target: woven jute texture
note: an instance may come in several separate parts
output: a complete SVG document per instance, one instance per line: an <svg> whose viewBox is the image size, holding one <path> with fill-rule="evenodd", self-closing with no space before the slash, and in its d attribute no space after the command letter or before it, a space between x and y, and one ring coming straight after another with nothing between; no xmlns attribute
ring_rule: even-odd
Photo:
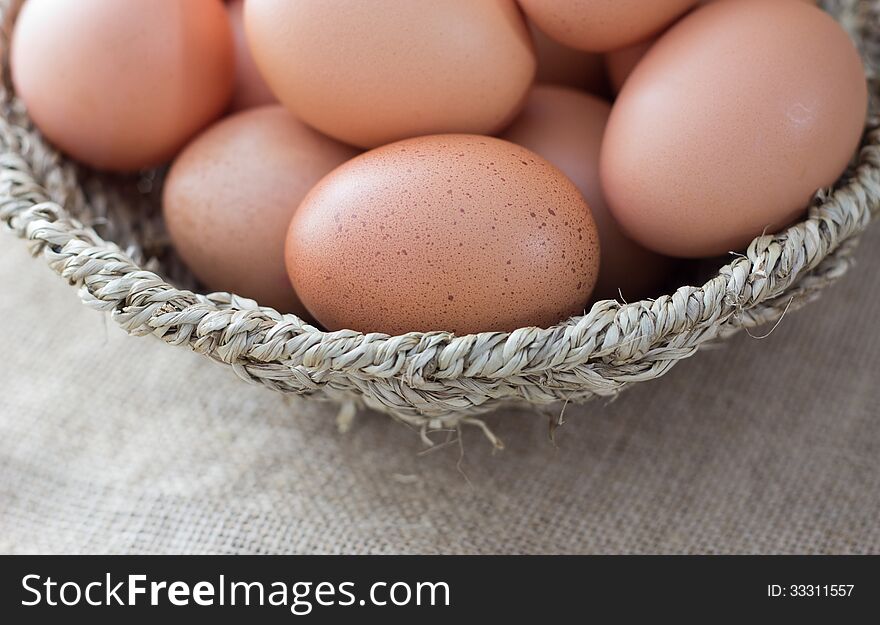
<svg viewBox="0 0 880 625"><path fill-rule="evenodd" d="M596 396L613 397L626 385L660 377L707 342L725 338L739 330L770 322L810 301L847 270L858 237L880 206L880 124L877 117L877 70L880 53L880 3L873 0L835 0L825 5L848 29L865 54L874 99L864 141L853 166L834 188L819 191L804 221L775 236L761 236L702 286L685 286L655 300L629 303L599 302L584 314L547 329L525 328L513 332L454 336L446 332L412 333L394 337L345 331L325 333L299 320L229 294L200 295L184 288L187 280L170 255L155 205L161 172L130 179L101 177L78 169L52 150L33 128L10 86L6 67L0 99L0 219L30 243L31 251L75 287L86 306L110 313L111 319L132 335L154 335L166 343L187 347L231 368L243 380L284 392L340 400L351 415L355 402L388 413L421 431L426 441L431 430L457 430L462 424L483 425L474 415L509 402L546 407L548 414L559 415L565 406ZM0 52L7 61L8 39L19 1L1 0Z"/></svg>
<svg viewBox="0 0 880 625"><path fill-rule="evenodd" d="M485 418L507 447L496 454L477 431L464 429L464 460L456 443L427 453L411 432L379 414L359 414L347 435L337 434L332 405L271 393L242 383L202 357L153 341L133 340L106 318L82 307L73 290L59 288L57 277L10 237L0 237L0 318L4 319L0 364L0 550L4 553L623 553L880 553L880 323L880 228L871 228L856 252L856 266L819 301L782 321L770 337L759 341L742 333L682 363L662 379L634 386L613 402L596 401L568 408L553 448L546 423L530 412L501 410Z"/></svg>

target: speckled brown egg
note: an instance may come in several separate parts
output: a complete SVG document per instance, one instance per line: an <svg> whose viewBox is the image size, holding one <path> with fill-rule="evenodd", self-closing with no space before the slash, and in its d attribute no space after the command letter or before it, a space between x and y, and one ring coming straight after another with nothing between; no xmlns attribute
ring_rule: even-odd
<svg viewBox="0 0 880 625"><path fill-rule="evenodd" d="M649 38L662 30L696 4L699 0L518 0L528 16L543 31L558 41L570 47L593 52L604 52L632 45Z"/></svg>
<svg viewBox="0 0 880 625"><path fill-rule="evenodd" d="M228 117L201 134L175 160L164 187L163 208L165 221L176 250L191 270L210 290L233 292L284 312L303 312L286 275L284 259L284 240L289 223L300 201L320 178L357 153L354 149L321 135L299 121L281 105L250 109Z"/></svg>
<svg viewBox="0 0 880 625"><path fill-rule="evenodd" d="M245 5L245 27L255 60L276 96L302 120L338 140L363 147L374 147L409 137L446 132L490 134L500 131L517 113L535 74L535 57L530 35L515 0L295 0L248 0Z"/></svg>
<svg viewBox="0 0 880 625"><path fill-rule="evenodd" d="M670 259L651 252L625 236L609 211L602 192L599 177L599 158L602 139L611 108L610 104L600 98L569 88L550 85L537 85L532 91L522 113L501 137L534 151L561 169L577 186L585 198L597 225L601 246L601 258L599 278L594 293L596 297L631 300L656 294L657 289L667 279L671 266Z"/></svg>
<svg viewBox="0 0 880 625"><path fill-rule="evenodd" d="M288 273L305 306L328 330L347 329L396 335L412 331L442 330L462 334L486 331L508 331L527 326L549 326L583 312L598 274L599 242L591 213L577 188L560 170L529 150L500 139L471 135L439 135L411 139L381 147L351 160L323 179L304 200L290 225L286 250Z"/></svg>

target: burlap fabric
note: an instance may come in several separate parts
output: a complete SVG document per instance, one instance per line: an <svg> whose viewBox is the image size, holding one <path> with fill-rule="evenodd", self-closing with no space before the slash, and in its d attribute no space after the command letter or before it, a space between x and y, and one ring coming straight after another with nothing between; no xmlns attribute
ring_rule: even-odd
<svg viewBox="0 0 880 625"><path fill-rule="evenodd" d="M88 308L42 262L35 262L13 236L0 235L0 314L4 329L0 355L0 552L103 553L431 553L880 552L880 229L870 228L857 252L858 265L816 303L786 317L770 337L759 341L744 334L680 364L665 378L633 387L608 406L598 402L568 409L554 449L544 416L526 412L489 415L488 421L507 447L497 454L476 429L465 430L463 462L457 443L422 456L418 435L381 415L361 415L346 435L338 434L333 406L293 400L262 388L242 384L230 371L182 348L173 349L155 339L127 337L115 324Z"/></svg>

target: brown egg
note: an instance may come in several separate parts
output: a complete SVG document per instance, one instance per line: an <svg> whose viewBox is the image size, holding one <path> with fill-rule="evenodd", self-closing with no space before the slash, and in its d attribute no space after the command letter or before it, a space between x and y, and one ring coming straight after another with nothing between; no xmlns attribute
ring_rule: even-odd
<svg viewBox="0 0 880 625"><path fill-rule="evenodd" d="M656 40L656 37L624 48L608 52L605 56L606 69L611 86L615 93L619 93L624 83L632 71ZM701 0L700 5L707 4L721 0ZM801 0L815 4L817 0Z"/></svg>
<svg viewBox="0 0 880 625"><path fill-rule="evenodd" d="M316 182L335 167L356 155L354 149L323 136L300 122L281 105L252 109L230 116L208 129L187 147L174 162L165 184L163 208L166 224L177 251L195 275L211 290L233 292L285 312L304 312L287 279L284 260L284 240L289 223L299 203Z"/></svg>
<svg viewBox="0 0 880 625"><path fill-rule="evenodd" d="M599 245L594 222L580 192L558 169L530 151L500 139L470 135L439 135L412 139L385 146L353 159L322 180L303 202L291 224L286 247L288 274L307 309L327 328L398 334L414 331L443 330L463 334L485 331L508 331L527 326L549 326L583 312L598 273Z"/></svg>
<svg viewBox="0 0 880 625"><path fill-rule="evenodd" d="M599 157L603 134L611 109L607 102L591 95L564 87L539 85L533 89L522 113L504 134L503 138L528 148L555 165L573 181L585 198L597 225L601 247L601 259L599 276L594 295L600 299L621 297L630 300L656 294L656 289L667 279L671 261L645 249L625 236L610 214L600 188L599 175Z"/></svg>
<svg viewBox="0 0 880 625"><path fill-rule="evenodd" d="M32 119L49 140L73 157L98 169L126 171L157 165L170 159L190 138L224 111L233 88L233 42L224 6L219 0L51 0L28 0L16 22L11 53L12 74L16 90L25 103Z"/></svg>
<svg viewBox="0 0 880 625"><path fill-rule="evenodd" d="M633 239L658 252L685 257L710 256L744 248L755 235L777 231L801 216L815 190L833 183L845 169L859 142L866 114L867 92L863 66L848 36L832 18L820 10L800 0L741 0L709 4L691 14L670 30L650 50L627 81L615 105L606 132L599 166L605 195L618 222Z"/></svg>
<svg viewBox="0 0 880 625"><path fill-rule="evenodd" d="M537 82L570 86L596 94L605 94L608 90L608 81L602 56L569 48L553 40L529 23L530 29L535 46L537 61Z"/></svg>
<svg viewBox="0 0 880 625"><path fill-rule="evenodd" d="M248 0L245 6L245 24L254 59L278 98L305 122L334 138L363 147L373 147L407 137L446 132L493 133L502 130L518 111L535 74L534 50L527 28L514 0L418 0L334 0Z"/></svg>
<svg viewBox="0 0 880 625"><path fill-rule="evenodd" d="M253 59L245 36L243 18L243 0L230 0L227 5L235 45L236 67L235 83L230 108L232 112L260 106L275 104L278 100L271 91L260 73Z"/></svg>
<svg viewBox="0 0 880 625"><path fill-rule="evenodd" d="M696 4L697 0L519 0L521 6L531 20L549 36L570 47L593 52L604 52L632 45L657 34Z"/></svg>
<svg viewBox="0 0 880 625"><path fill-rule="evenodd" d="M627 79L635 67L648 51L655 41L654 39L650 39L631 46L610 52L606 54L605 59L606 67L611 86L615 93L619 93Z"/></svg>

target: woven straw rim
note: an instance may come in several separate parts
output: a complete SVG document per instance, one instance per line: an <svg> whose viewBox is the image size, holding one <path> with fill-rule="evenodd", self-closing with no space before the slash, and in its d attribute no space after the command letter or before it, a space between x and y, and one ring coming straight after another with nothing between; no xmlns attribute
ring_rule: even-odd
<svg viewBox="0 0 880 625"><path fill-rule="evenodd" d="M705 342L779 319L785 312L805 304L848 269L858 236L880 208L880 131L876 103L880 93L876 72L880 46L880 3L869 0L836 0L824 3L852 33L865 52L873 103L858 159L834 188L817 192L805 220L776 235L760 236L701 287L684 286L657 299L626 303L599 301L587 313L546 329L532 328L458 336L446 332L412 333L396 336L349 331L323 332L295 316L256 306L256 302L225 293L203 295L177 288L135 260L141 251L134 247L123 250L72 215L89 213L89 203L115 201L112 191L83 193L79 169L55 152L36 131L13 92L7 65L9 36L21 0L0 0L0 52L3 56L0 133L0 218L59 274L77 288L85 305L108 313L131 335L153 334L171 345L183 345L231 367L242 379L288 393L323 395L342 401L357 400L426 431L480 422L471 417L505 400L539 405L582 400L595 395L612 396L627 384L659 377Z"/></svg>

